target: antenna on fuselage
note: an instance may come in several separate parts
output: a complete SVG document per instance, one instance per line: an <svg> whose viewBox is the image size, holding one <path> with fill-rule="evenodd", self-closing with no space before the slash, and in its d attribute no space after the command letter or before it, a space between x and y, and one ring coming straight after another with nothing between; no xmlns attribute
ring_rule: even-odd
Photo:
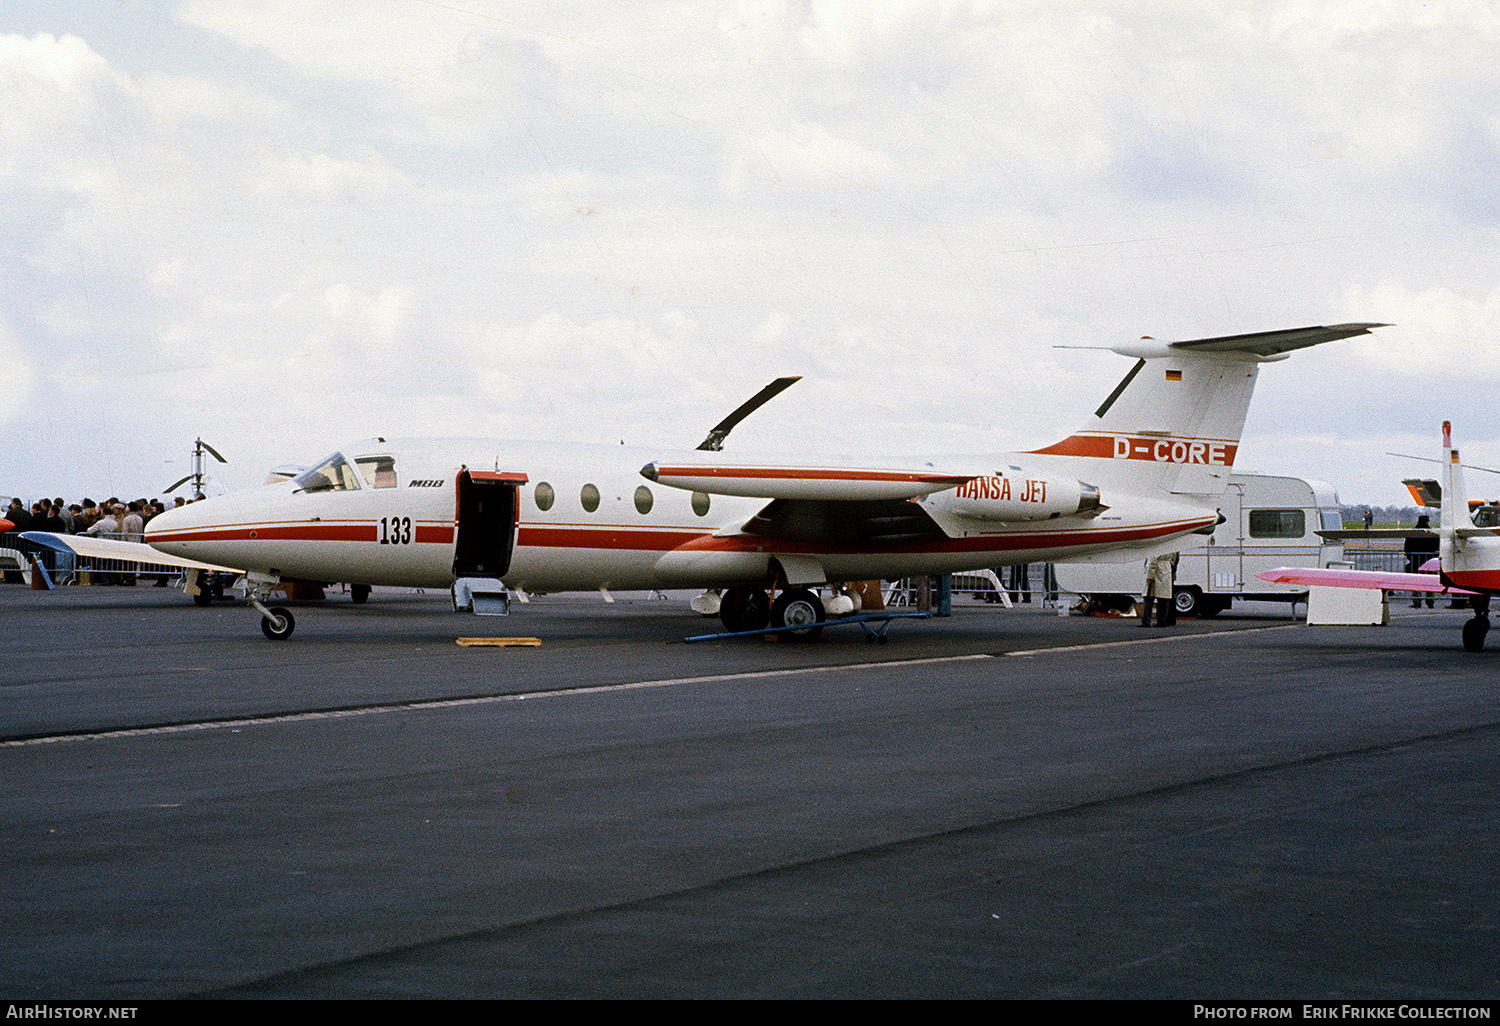
<svg viewBox="0 0 1500 1026"><path fill-rule="evenodd" d="M697 451L720 451L724 440L733 428L761 406L799 380L801 376L790 376L776 379L760 390L756 395L749 399L711 429L704 441L697 447Z"/></svg>

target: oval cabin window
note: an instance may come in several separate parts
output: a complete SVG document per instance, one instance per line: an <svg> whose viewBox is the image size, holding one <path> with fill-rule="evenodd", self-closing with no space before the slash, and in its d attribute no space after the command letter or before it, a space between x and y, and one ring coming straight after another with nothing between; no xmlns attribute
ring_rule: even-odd
<svg viewBox="0 0 1500 1026"><path fill-rule="evenodd" d="M643 515L649 513L653 505L653 496L649 488L643 485L635 489L634 498L635 505L639 513Z"/></svg>
<svg viewBox="0 0 1500 1026"><path fill-rule="evenodd" d="M535 502L538 509L544 511L548 510L553 506L555 499L555 491L548 482L539 482L535 490Z"/></svg>
<svg viewBox="0 0 1500 1026"><path fill-rule="evenodd" d="M582 505L585 511L592 513L598 509L600 502L600 492L597 486L590 483L583 486L580 496Z"/></svg>
<svg viewBox="0 0 1500 1026"><path fill-rule="evenodd" d="M710 498L708 494L694 491L692 494L691 500L694 513L700 517L704 516L708 513L710 505Z"/></svg>

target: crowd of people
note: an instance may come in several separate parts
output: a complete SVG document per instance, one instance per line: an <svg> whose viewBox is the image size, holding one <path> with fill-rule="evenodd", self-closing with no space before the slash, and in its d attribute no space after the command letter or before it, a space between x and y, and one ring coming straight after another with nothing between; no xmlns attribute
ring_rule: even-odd
<svg viewBox="0 0 1500 1026"><path fill-rule="evenodd" d="M15 533L29 532L80 535L117 541L143 542L147 522L167 509L161 500L136 499L126 502L114 496L102 503L89 498L68 505L62 498L38 500L28 506L21 498L12 498L0 517L12 524ZM94 561L93 584L135 583L134 564ZM34 551L35 557L49 574L74 570L75 564L73 554L37 547ZM24 574L6 569L5 581L24 581ZM178 497L174 505L183 506L187 501ZM157 584L166 584L166 578L158 575Z"/></svg>
<svg viewBox="0 0 1500 1026"><path fill-rule="evenodd" d="M100 503L88 497L77 503L65 504L62 498L37 500L28 508L21 498L12 498L8 507L1 516L12 523L16 532L30 531L83 535L129 541L143 541L146 522L167 509L161 500L138 499L126 502L113 497ZM186 500L179 498L174 501L177 506L185 504Z"/></svg>

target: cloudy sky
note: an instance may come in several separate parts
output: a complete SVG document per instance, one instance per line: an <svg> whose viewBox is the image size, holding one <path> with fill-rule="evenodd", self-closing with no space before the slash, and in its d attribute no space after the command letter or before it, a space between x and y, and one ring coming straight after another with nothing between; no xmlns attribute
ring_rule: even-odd
<svg viewBox="0 0 1500 1026"><path fill-rule="evenodd" d="M1399 477L1433 472L1387 451L1435 455L1440 420L1452 419L1467 460L1500 467L1500 6L1493 2L1273 0L1232 4L919 0L523 0L12 0L0 8L0 494L153 495L184 473L198 435L228 456L223 485L256 484L273 464L310 463L347 441L372 435L447 434L694 446L713 423L772 377L800 373L805 379L739 428L731 445L771 449L962 451L1038 448L1072 431L1130 366L1124 356L1054 348L1354 321L1392 322L1373 337L1334 343L1264 368L1241 451L1240 468L1326 478L1347 502L1404 503Z"/></svg>

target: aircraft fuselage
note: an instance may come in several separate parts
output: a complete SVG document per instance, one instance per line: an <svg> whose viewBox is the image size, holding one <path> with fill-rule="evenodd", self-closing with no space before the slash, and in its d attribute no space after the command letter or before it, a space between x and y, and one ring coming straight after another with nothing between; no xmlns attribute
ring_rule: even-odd
<svg viewBox="0 0 1500 1026"><path fill-rule="evenodd" d="M164 513L149 524L146 541L165 553L287 578L435 588L452 584L458 525L456 490L459 473L506 478L515 484L513 548L503 582L529 592L722 586L766 580L773 561L813 560L827 582L890 578L1067 558L1118 548L1151 549L1214 522L1216 512L1208 503L1108 494L1085 513L1067 514L1054 507L1060 494L1076 509L1087 486L1066 477L1067 465L1039 455L1000 454L943 461L945 465L1010 468L1008 480L888 502L891 515L842 529L843 507L837 501L804 503L793 523L779 523L774 538L755 533L755 518L769 510L767 498L699 492L655 483L642 476L642 466L663 456L659 449L472 440L374 440L356 444L298 478L224 495ZM871 527L877 521L910 518L922 530ZM1034 474L1014 473L1022 461L1036 467ZM1035 502L1035 515L1017 508Z"/></svg>

